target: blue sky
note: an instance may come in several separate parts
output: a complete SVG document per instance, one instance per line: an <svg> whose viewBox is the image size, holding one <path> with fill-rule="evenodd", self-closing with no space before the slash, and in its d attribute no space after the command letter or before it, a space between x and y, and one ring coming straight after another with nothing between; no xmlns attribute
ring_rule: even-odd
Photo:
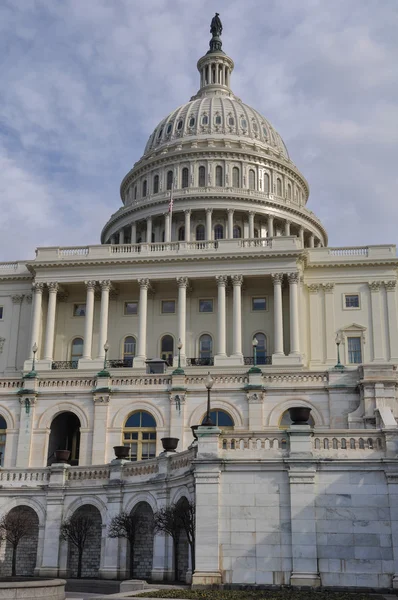
<svg viewBox="0 0 398 600"><path fill-rule="evenodd" d="M99 244L100 230L111 214L120 207L119 187L121 179L140 157L148 137L158 122L174 108L190 99L200 85L196 62L208 49L210 21L216 9L223 20L223 48L236 62L230 85L237 96L263 114L282 135L292 159L309 181L311 192L308 207L321 218L329 233L329 245L359 245L397 242L398 197L398 2L394 0L71 0L0 0L0 169L1 237L0 260L33 258L36 246Z"/></svg>

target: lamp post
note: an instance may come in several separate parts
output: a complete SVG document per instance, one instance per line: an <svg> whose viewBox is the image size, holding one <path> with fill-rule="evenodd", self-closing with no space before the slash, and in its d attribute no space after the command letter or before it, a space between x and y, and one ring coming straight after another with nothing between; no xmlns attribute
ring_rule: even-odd
<svg viewBox="0 0 398 600"><path fill-rule="evenodd" d="M103 369L96 375L99 377L110 377L110 373L107 370L107 356L109 349L109 345L107 340L104 345L104 358Z"/></svg>
<svg viewBox="0 0 398 600"><path fill-rule="evenodd" d="M211 407L210 404L210 395L211 389L214 383L214 381L211 376L209 371L205 381L205 385L207 389L207 409L206 416L202 424L202 425L207 426L214 426L214 424L210 416Z"/></svg>
<svg viewBox="0 0 398 600"><path fill-rule="evenodd" d="M343 370L344 369L344 365L341 364L340 359L340 345L342 342L343 341L341 332L339 330L336 335L335 341L337 348L337 364L335 365L335 369Z"/></svg>
<svg viewBox="0 0 398 600"><path fill-rule="evenodd" d="M36 342L35 342L32 348L33 357L32 360L32 366L31 371L23 378L34 378L38 375L37 374L35 370L36 354L38 350L38 347Z"/></svg>
<svg viewBox="0 0 398 600"><path fill-rule="evenodd" d="M261 373L261 369L257 366L257 349L258 341L256 337L254 337L252 341L253 353L253 366L249 369L249 373Z"/></svg>
<svg viewBox="0 0 398 600"><path fill-rule="evenodd" d="M183 344L181 341L181 339L180 338L177 346L178 352L178 367L173 371L173 375L181 375L185 374L183 369L181 367L181 350L183 346Z"/></svg>

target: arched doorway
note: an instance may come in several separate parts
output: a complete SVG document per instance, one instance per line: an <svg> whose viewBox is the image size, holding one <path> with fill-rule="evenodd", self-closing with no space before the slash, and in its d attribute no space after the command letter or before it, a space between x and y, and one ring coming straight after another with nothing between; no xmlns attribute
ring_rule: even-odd
<svg viewBox="0 0 398 600"><path fill-rule="evenodd" d="M35 511L30 507L25 505L21 505L10 510L5 516L5 520L7 529L2 529L5 535L5 539L1 546L0 555L0 574L3 578L12 576L12 570L13 552L12 541L16 540L19 531L21 536L16 548L15 559L16 576L23 577L32 577L36 566L39 529L39 520Z"/></svg>
<svg viewBox="0 0 398 600"><path fill-rule="evenodd" d="M168 366L172 366L173 362L174 348L174 338L170 335L164 335L161 340L161 358L166 361Z"/></svg>
<svg viewBox="0 0 398 600"><path fill-rule="evenodd" d="M82 578L95 578L99 576L101 553L102 518L98 508L89 504L85 504L74 512L71 520L75 519L77 523L81 522L83 527L87 526L88 532L87 539L82 552L82 565L81 574ZM78 547L68 540L68 560L67 567L69 576L73 578L77 578L78 566Z"/></svg>
<svg viewBox="0 0 398 600"><path fill-rule="evenodd" d="M146 501L139 502L132 510L131 514L139 517L139 525L133 550L133 559L132 563L133 577L137 579L150 579L153 565L153 543L154 539L153 522L153 512L151 507ZM127 568L129 569L130 562L129 549L127 552Z"/></svg>
<svg viewBox="0 0 398 600"><path fill-rule="evenodd" d="M178 581L186 583L187 579L187 573L189 569L190 562L189 557L190 550L187 535L184 527L181 527L179 534L179 537L177 551L178 579ZM188 500L184 497L177 502L177 508L181 510L184 508L184 505L188 504Z"/></svg>
<svg viewBox="0 0 398 600"><path fill-rule="evenodd" d="M78 465L79 461L80 439L80 428L81 426L79 418L72 412L63 412L54 418L51 424L51 429L50 433L47 457L47 465L51 465L56 461L55 454L55 450L67 450L71 451L69 464Z"/></svg>

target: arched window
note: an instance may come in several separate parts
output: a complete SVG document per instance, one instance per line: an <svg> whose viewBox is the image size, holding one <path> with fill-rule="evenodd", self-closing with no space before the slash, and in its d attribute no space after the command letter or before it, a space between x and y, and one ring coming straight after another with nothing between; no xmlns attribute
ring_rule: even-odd
<svg viewBox="0 0 398 600"><path fill-rule="evenodd" d="M264 192L269 193L270 189L270 179L268 174L266 172L264 175Z"/></svg>
<svg viewBox="0 0 398 600"><path fill-rule="evenodd" d="M218 187L222 187L223 183L223 170L221 166L217 166L216 169L216 186Z"/></svg>
<svg viewBox="0 0 398 600"><path fill-rule="evenodd" d="M211 419L214 425L222 429L232 429L234 426L234 422L231 416L225 411L218 409L216 409L212 411L211 410L210 415ZM203 423L206 417L205 415L202 422Z"/></svg>
<svg viewBox="0 0 398 600"><path fill-rule="evenodd" d="M236 225L233 228L233 237L234 239L238 239L242 237L241 233L241 229L240 226Z"/></svg>
<svg viewBox="0 0 398 600"><path fill-rule="evenodd" d="M287 197L288 199L292 199L292 187L290 183L288 183L287 188Z"/></svg>
<svg viewBox="0 0 398 600"><path fill-rule="evenodd" d="M1 415L0 417L0 465L3 466L4 464L4 458L6 439L6 435L7 425L5 420Z"/></svg>
<svg viewBox="0 0 398 600"><path fill-rule="evenodd" d="M277 194L278 196L282 196L282 182L280 178L277 178Z"/></svg>
<svg viewBox="0 0 398 600"><path fill-rule="evenodd" d="M266 341L266 337L263 333L259 332L252 337L257 339L258 344L257 345L256 351L257 359L257 364L261 364L262 365L266 364L267 350Z"/></svg>
<svg viewBox="0 0 398 600"><path fill-rule="evenodd" d="M136 339L132 336L128 336L124 339L123 354L123 366L128 367L133 367L133 359L136 354Z"/></svg>
<svg viewBox="0 0 398 600"><path fill-rule="evenodd" d="M145 197L147 196L147 180L144 180L142 186L142 196Z"/></svg>
<svg viewBox="0 0 398 600"><path fill-rule="evenodd" d="M197 241L204 241L205 239L205 229L204 225L200 224L196 227L196 234L195 236Z"/></svg>
<svg viewBox="0 0 398 600"><path fill-rule="evenodd" d="M185 239L185 226L180 226L178 230L178 241L184 241Z"/></svg>
<svg viewBox="0 0 398 600"><path fill-rule="evenodd" d="M79 337L77 337L72 341L71 350L71 356L72 368L77 368L78 366L78 360L82 357L83 353L83 339Z"/></svg>
<svg viewBox="0 0 398 600"><path fill-rule="evenodd" d="M255 173L253 169L250 169L249 172L249 189L254 190L255 188Z"/></svg>
<svg viewBox="0 0 398 600"><path fill-rule="evenodd" d="M170 335L164 335L161 340L161 358L167 362L168 366L172 366L173 362L174 348L174 338Z"/></svg>
<svg viewBox="0 0 398 600"><path fill-rule="evenodd" d="M201 121L202 125L208 125L208 117L207 115L203 115Z"/></svg>
<svg viewBox="0 0 398 600"><path fill-rule="evenodd" d="M155 194L159 192L159 175L155 175L153 182L153 193Z"/></svg>
<svg viewBox="0 0 398 600"><path fill-rule="evenodd" d="M135 186L134 189L134 200L138 199L137 198L137 186Z"/></svg>
<svg viewBox="0 0 398 600"><path fill-rule="evenodd" d="M232 183L233 187L240 187L240 175L238 167L233 167L232 172Z"/></svg>
<svg viewBox="0 0 398 600"><path fill-rule="evenodd" d="M214 239L216 240L223 239L224 237L224 229L222 225L221 224L217 224L214 228Z"/></svg>
<svg viewBox="0 0 398 600"><path fill-rule="evenodd" d="M146 460L156 457L156 421L150 414L144 411L139 411L130 415L126 421L123 431L123 445L130 448L129 459L132 461Z"/></svg>
<svg viewBox="0 0 398 600"><path fill-rule="evenodd" d="M171 170L170 169L167 173L167 180L166 184L167 190L171 190L173 186L173 171Z"/></svg>
<svg viewBox="0 0 398 600"><path fill-rule="evenodd" d="M205 168L204 166L200 166L199 168L198 175L198 183L199 187L204 187L205 185Z"/></svg>
<svg viewBox="0 0 398 600"><path fill-rule="evenodd" d="M187 188L188 186L188 184L189 172L187 167L186 167L182 169L182 188Z"/></svg>
<svg viewBox="0 0 398 600"><path fill-rule="evenodd" d="M199 343L199 358L205 361L203 364L210 364L210 360L213 355L213 344L212 337L208 334L204 334L200 336Z"/></svg>
<svg viewBox="0 0 398 600"><path fill-rule="evenodd" d="M222 123L222 117L220 115L216 115L215 118L215 125L221 125Z"/></svg>

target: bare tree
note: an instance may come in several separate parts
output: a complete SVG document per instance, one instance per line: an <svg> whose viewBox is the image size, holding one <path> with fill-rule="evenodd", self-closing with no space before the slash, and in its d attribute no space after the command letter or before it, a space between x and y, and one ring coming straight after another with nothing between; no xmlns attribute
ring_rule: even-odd
<svg viewBox="0 0 398 600"><path fill-rule="evenodd" d="M192 573L195 569L195 532L196 506L194 502L190 501L184 498L177 504L178 514L182 527L186 533L191 552L191 557Z"/></svg>
<svg viewBox="0 0 398 600"><path fill-rule="evenodd" d="M81 578L82 570L82 562L83 552L87 542L89 534L92 530L94 526L94 522L90 517L82 515L75 515L61 523L60 534L62 539L71 543L77 548L78 554L78 563L77 578Z"/></svg>
<svg viewBox="0 0 398 600"><path fill-rule="evenodd" d="M24 509L24 507L16 507L1 518L0 523L0 535L2 539L6 539L10 544L12 548L12 576L16 577L16 563L17 549L19 544L23 538L33 536L35 532L35 526L36 524L35 515L29 510Z"/></svg>
<svg viewBox="0 0 398 600"><path fill-rule="evenodd" d="M133 575L134 549L137 534L142 530L142 523L139 514L130 514L126 512L122 512L114 517L113 517L110 523L108 533L108 537L113 538L125 538L129 544L130 554L129 574L131 578Z"/></svg>
<svg viewBox="0 0 398 600"><path fill-rule="evenodd" d="M179 513L179 509L176 504L172 504L157 511L154 515L154 528L155 532L163 532L169 535L173 541L174 565L174 576L176 582L178 579L178 559L179 541L182 525Z"/></svg>

